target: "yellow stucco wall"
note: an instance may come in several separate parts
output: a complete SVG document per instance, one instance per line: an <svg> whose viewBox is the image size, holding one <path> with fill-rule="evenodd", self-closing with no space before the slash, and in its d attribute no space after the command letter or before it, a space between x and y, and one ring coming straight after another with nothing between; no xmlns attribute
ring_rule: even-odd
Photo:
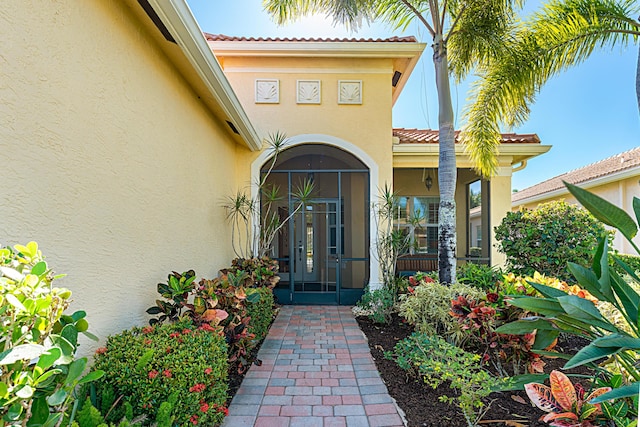
<svg viewBox="0 0 640 427"><path fill-rule="evenodd" d="M11 0L4 2L0 22L5 37L0 58L0 142L4 182L0 197L0 243L5 245L37 240L55 272L69 274L58 283L73 290L72 310L86 309L92 331L102 338L131 326L147 324L145 310L156 300L156 286L172 270L195 269L199 276L212 277L234 257L230 250L230 232L220 205L222 196L235 189L235 152L244 150L231 142L224 128L214 118L122 2L50 2ZM95 344L83 345L82 353L91 350Z"/></svg>
<svg viewBox="0 0 640 427"><path fill-rule="evenodd" d="M587 185L586 189L591 192L603 198L626 211L633 218L635 218L633 207L633 197L640 197L640 175L636 175L619 180L600 185L593 186ZM577 204L576 200L569 192L564 192L556 196L545 198L532 203L514 204L511 209L515 211L521 208L534 209L541 203L545 203L554 200L564 200L568 203ZM614 240L613 245L615 249L622 253L636 255L635 251L629 242L618 232ZM635 245L640 245L640 234L634 238Z"/></svg>
<svg viewBox="0 0 640 427"><path fill-rule="evenodd" d="M392 97L391 87L392 64L391 59L283 58L228 57L221 60L226 75L252 122L262 136L278 131L283 132L290 137L303 134L321 134L342 139L362 149L379 165L379 179L377 185L381 186L392 181L391 117ZM361 105L338 105L338 80L362 80L363 101ZM298 79L321 80L321 104L297 104L296 93ZM255 103L255 79L277 79L279 83L279 104ZM250 183L249 166L260 153L247 153L238 157L238 183Z"/></svg>

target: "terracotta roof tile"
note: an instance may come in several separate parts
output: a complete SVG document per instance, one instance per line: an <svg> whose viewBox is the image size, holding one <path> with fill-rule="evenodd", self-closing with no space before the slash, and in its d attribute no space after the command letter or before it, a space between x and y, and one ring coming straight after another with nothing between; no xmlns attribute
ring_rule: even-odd
<svg viewBox="0 0 640 427"><path fill-rule="evenodd" d="M399 138L399 144L423 144L425 143L438 144L438 130L424 129L425 130L417 129L394 128L393 131L393 135ZM539 137L535 134L524 134L506 133L502 135L502 143L540 143ZM455 132L456 143L458 143L459 130Z"/></svg>
<svg viewBox="0 0 640 427"><path fill-rule="evenodd" d="M610 175L630 169L640 167L640 147L638 147L572 171L560 175L512 194L512 204L522 200L564 188L563 181L573 184L578 184L590 181L594 179Z"/></svg>
<svg viewBox="0 0 640 427"><path fill-rule="evenodd" d="M217 34L203 33L207 41L230 41L263 42L390 42L394 43L405 42L417 42L416 38L412 36L403 37L377 38L379 39L367 38L291 38L269 37L247 37L229 36L221 34Z"/></svg>

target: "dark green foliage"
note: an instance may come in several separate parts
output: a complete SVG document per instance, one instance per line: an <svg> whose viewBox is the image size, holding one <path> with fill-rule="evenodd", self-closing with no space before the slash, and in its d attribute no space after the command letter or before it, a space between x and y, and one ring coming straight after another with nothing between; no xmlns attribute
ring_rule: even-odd
<svg viewBox="0 0 640 427"><path fill-rule="evenodd" d="M193 426L193 419L200 425L214 426L222 421L227 394L227 348L220 330L207 325L196 328L188 318L175 323L135 328L110 337L105 348L99 350L96 355L94 369L103 369L106 375L96 384L98 398L115 395L117 403L107 417L108 422L119 422L125 414L125 403L131 403L135 417L145 414L154 420L162 402L175 400L173 414L176 426Z"/></svg>
<svg viewBox="0 0 640 427"><path fill-rule="evenodd" d="M147 309L146 312L151 315L159 315L158 318L153 318L149 320L150 325L157 323L161 323L166 320L175 321L179 318L183 309L187 306L189 294L194 290L195 273L192 269L181 274L174 271L168 275L167 283L157 283L157 291L166 300L156 300L156 305Z"/></svg>
<svg viewBox="0 0 640 427"><path fill-rule="evenodd" d="M500 225L495 228L499 251L507 255L507 268L518 275L531 276L537 272L569 282L576 282L567 267L567 262L573 262L583 266L588 266L599 238L605 231L604 226L584 209L561 201L555 201L539 205L535 210L524 210L508 213Z"/></svg>
<svg viewBox="0 0 640 427"><path fill-rule="evenodd" d="M254 257L252 258L237 258L232 261L232 267L228 269L235 274L239 271L243 271L247 273L248 282L245 286L254 287L264 287L273 288L279 282L280 278L277 274L279 269L278 261L265 257L258 258Z"/></svg>
<svg viewBox="0 0 640 427"><path fill-rule="evenodd" d="M623 254L617 254L616 257L627 265L632 271L636 272L640 272L640 256L629 255ZM625 275L625 271L618 264L614 262L610 262L616 272L621 275Z"/></svg>
<svg viewBox="0 0 640 427"><path fill-rule="evenodd" d="M273 309L274 301L273 293L271 289L272 288L264 287L253 289L248 289L247 292L248 296L251 292L256 292L260 294L260 299L256 302L247 302L246 307L247 314L250 318L248 330L250 334L255 335L254 340L258 342L262 341L266 336L272 321L274 313Z"/></svg>
<svg viewBox="0 0 640 427"><path fill-rule="evenodd" d="M497 282L502 279L503 273L500 268L486 265L468 262L459 266L457 270L457 278L458 282L475 286L485 290L490 290L495 288Z"/></svg>
<svg viewBox="0 0 640 427"><path fill-rule="evenodd" d="M81 409L77 412L76 417L76 421L80 427L97 427L105 421L100 411L93 406L89 398L87 398L84 403Z"/></svg>
<svg viewBox="0 0 640 427"><path fill-rule="evenodd" d="M361 299L357 304L361 309L368 313L369 318L376 323L381 324L387 324L391 319L391 314L394 308L397 296L396 292L386 287L385 287L371 291L367 288Z"/></svg>

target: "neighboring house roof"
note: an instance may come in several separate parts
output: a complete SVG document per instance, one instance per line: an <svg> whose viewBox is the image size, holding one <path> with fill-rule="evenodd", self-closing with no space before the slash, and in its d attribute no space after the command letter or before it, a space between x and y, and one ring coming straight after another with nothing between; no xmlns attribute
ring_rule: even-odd
<svg viewBox="0 0 640 427"><path fill-rule="evenodd" d="M212 34L204 32L206 40L211 41L236 41L259 42L339 42L344 43L357 42L361 43L366 42L374 42L378 43L385 42L391 42L395 43L400 42L405 42L416 43L417 39L413 36L381 38L374 39L372 38L292 38L268 37L229 36L221 34Z"/></svg>
<svg viewBox="0 0 640 427"><path fill-rule="evenodd" d="M563 181L573 184L589 187L587 184L597 185L623 178L629 175L635 174L640 175L640 147L624 152L578 169L573 170L512 194L512 203L513 205L533 202L541 198L550 197L553 192L565 193L568 192L564 186Z"/></svg>
<svg viewBox="0 0 640 427"><path fill-rule="evenodd" d="M393 128L393 136L399 138L399 144L422 144L426 143L435 144L439 144L439 134L438 130L426 129L423 130L419 129ZM502 135L502 143L528 143L539 144L541 139L535 134L524 134L506 133ZM455 142L459 143L458 137L459 135L459 131L455 131Z"/></svg>

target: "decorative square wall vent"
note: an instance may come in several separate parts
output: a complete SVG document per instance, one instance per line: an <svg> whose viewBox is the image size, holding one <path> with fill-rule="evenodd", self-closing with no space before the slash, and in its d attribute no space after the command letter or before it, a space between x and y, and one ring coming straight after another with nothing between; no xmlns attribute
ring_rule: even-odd
<svg viewBox="0 0 640 427"><path fill-rule="evenodd" d="M255 84L255 103L279 103L279 79L256 79Z"/></svg>
<svg viewBox="0 0 640 427"><path fill-rule="evenodd" d="M321 104L321 84L320 80L297 80L297 103L302 104Z"/></svg>
<svg viewBox="0 0 640 427"><path fill-rule="evenodd" d="M338 104L362 104L362 80L338 80Z"/></svg>

